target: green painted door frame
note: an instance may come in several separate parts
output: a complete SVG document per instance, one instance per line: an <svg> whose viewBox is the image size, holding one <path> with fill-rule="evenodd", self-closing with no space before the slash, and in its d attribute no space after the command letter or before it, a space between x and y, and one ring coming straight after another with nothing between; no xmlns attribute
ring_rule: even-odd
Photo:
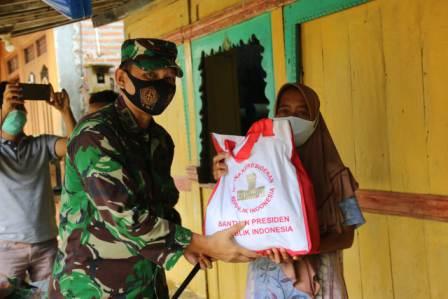
<svg viewBox="0 0 448 299"><path fill-rule="evenodd" d="M296 69L300 58L299 56L300 34L298 29L298 25L305 22L343 10L350 8L354 6L368 2L369 0L299 0L284 7L284 12L285 46L287 78L288 82L295 82L300 80L301 70Z"/></svg>
<svg viewBox="0 0 448 299"><path fill-rule="evenodd" d="M184 69L184 75L181 80L182 80L182 93L184 110L185 126L187 137L188 157L189 161L192 161L192 155L191 140L190 136L191 130L189 114L188 90L187 83L187 76L191 76L185 72L185 54L183 45L178 45L177 49L178 51L177 62L183 71Z"/></svg>
<svg viewBox="0 0 448 299"><path fill-rule="evenodd" d="M207 56L214 53L218 53L226 49L239 46L240 42L247 43L254 35L260 43L264 50L262 54L262 66L266 74L266 81L265 96L270 100L269 108L271 112L275 99L275 92L273 58L272 41L271 18L270 13L266 13L240 24L227 28L206 36L192 41L192 60L195 106L196 128L196 142L198 146L198 156L202 150L201 146L200 137L202 126L200 119L200 112L202 108L201 93L202 80L200 66L203 53Z"/></svg>

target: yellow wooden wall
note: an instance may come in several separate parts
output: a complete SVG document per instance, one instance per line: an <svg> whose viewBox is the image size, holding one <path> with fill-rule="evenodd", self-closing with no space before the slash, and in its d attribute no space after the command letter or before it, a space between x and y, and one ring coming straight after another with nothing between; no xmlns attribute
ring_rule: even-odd
<svg viewBox="0 0 448 299"><path fill-rule="evenodd" d="M186 167L192 164L188 157L187 131L186 131L183 101L181 89L183 83L179 78L177 81L178 90L172 103L162 115L157 117L156 121L168 130L172 137L175 143L175 155L172 170L173 177L186 176ZM176 208L180 213L182 217L182 224L195 232L202 233L202 203L200 189L197 183L193 183L189 192L181 192L179 200ZM193 266L189 264L186 260L182 259L173 270L167 272L167 279L171 291L179 286L182 281L188 274ZM198 297L206 298L206 280L205 273L201 271L189 286L189 290L193 291ZM192 86L188 87L192 93ZM193 111L190 115L194 115Z"/></svg>
<svg viewBox="0 0 448 299"><path fill-rule="evenodd" d="M302 41L304 72L304 82L314 87L321 98L322 110L342 157L354 172L362 188L392 191L438 194L448 194L448 137L447 97L443 92L445 71L448 67L448 2L433 0L377 0L348 10L303 24L302 29ZM345 272L351 298L448 298L448 223L370 214L366 214L367 224L357 232L354 248L345 251Z"/></svg>
<svg viewBox="0 0 448 299"><path fill-rule="evenodd" d="M182 27L202 19L231 6L239 4L243 5L248 1L240 0L157 0L143 9L132 14L125 19L125 36L134 38L139 37L158 37L182 28Z"/></svg>
<svg viewBox="0 0 448 299"><path fill-rule="evenodd" d="M132 15L125 19L125 34L127 38L146 37L158 37L176 30L235 4L243 4L245 1L235 0L192 0L189 10L187 0L159 1ZM190 127L190 136L187 135L184 112L184 100L182 94L182 80L177 80L178 90L172 103L165 113L155 119L168 130L176 144L175 155L172 171L173 177L186 177L186 166L199 164L195 157L198 157L195 133L196 127L192 75L191 52L190 40L183 43L184 49L185 69L189 109ZM186 293L187 299L190 294L194 298L212 298L244 298L244 293L246 270L246 265L233 265L218 263L214 268L206 273L201 271L193 280ZM204 208L211 192L211 188L202 188L196 183L192 183L191 191L181 192L177 209L181 213L184 225L196 232L202 233L202 217ZM167 278L170 289L175 289L184 279L193 267L183 260L172 270L167 272ZM192 160L188 159L188 138L191 144ZM276 39L283 38L277 35ZM279 19L281 23L281 13Z"/></svg>
<svg viewBox="0 0 448 299"><path fill-rule="evenodd" d="M362 188L406 192L448 194L447 174L448 164L448 141L445 137L448 126L446 111L448 103L444 96L444 70L448 69L448 24L444 20L448 15L448 2L439 0L376 0L354 8L302 24L302 42L305 82L315 88L321 97L323 112L342 157L354 172ZM345 252L345 273L351 298L445 298L448 290L448 223L372 214L366 214L367 224L357 231L354 246ZM159 1L125 19L126 37L159 37L232 5L245 2L233 0L218 1L192 0L189 8L187 0ZM184 121L184 105L180 87L173 103L164 114L157 119L171 134L176 144L176 153L172 172L174 176L186 176L186 166L198 163L188 158L188 140L192 146L192 157L197 157L197 146L195 142L195 114L192 77L190 41L184 41L184 56L191 131L188 137ZM214 269L196 276L189 289L199 297L220 298L244 298L246 266L217 263ZM181 192L178 208L186 225L198 233L202 230L201 216L211 190L193 183L189 192ZM286 81L282 9L272 11L275 83L277 88ZM167 274L170 287L178 286L192 267L184 261Z"/></svg>

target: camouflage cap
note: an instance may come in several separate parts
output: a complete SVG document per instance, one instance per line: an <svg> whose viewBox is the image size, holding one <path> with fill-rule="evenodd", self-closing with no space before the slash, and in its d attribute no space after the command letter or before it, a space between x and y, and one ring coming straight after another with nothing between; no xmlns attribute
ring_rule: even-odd
<svg viewBox="0 0 448 299"><path fill-rule="evenodd" d="M146 71L154 70L164 68L172 68L176 70L176 74L178 77L182 77L183 73L180 67L176 62L177 52L177 48L174 43L164 40L149 38L139 38L135 39L129 39L124 41L121 48L121 63L131 60L140 68Z"/></svg>

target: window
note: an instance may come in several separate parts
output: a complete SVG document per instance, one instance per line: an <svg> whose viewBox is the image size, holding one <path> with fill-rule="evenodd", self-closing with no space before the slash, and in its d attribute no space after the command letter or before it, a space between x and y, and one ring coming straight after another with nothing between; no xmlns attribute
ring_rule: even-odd
<svg viewBox="0 0 448 299"><path fill-rule="evenodd" d="M48 67L47 69L46 65L43 65L40 72L40 77L41 83L46 84L49 82L49 76Z"/></svg>
<svg viewBox="0 0 448 299"><path fill-rule="evenodd" d="M96 75L97 79L97 83L100 84L104 84L105 82L105 74L102 72L98 72Z"/></svg>
<svg viewBox="0 0 448 299"><path fill-rule="evenodd" d="M36 78L35 74L31 72L28 77L28 83L36 83Z"/></svg>
<svg viewBox="0 0 448 299"><path fill-rule="evenodd" d="M41 56L43 54L47 52L47 50L46 37L44 36L40 38L36 41L37 55L37 56Z"/></svg>
<svg viewBox="0 0 448 299"><path fill-rule="evenodd" d="M198 170L199 183L208 183L213 182L212 170L212 159L215 153L212 143L209 137L209 133L214 132L222 134L245 135L253 122L268 116L269 110L269 101L265 95L266 81L266 73L261 64L263 47L254 35L248 43L240 43L228 49L202 57L201 72L203 85L201 98L202 102L201 120L203 131L208 133L201 135L201 142L202 150L200 154L201 164Z"/></svg>
<svg viewBox="0 0 448 299"><path fill-rule="evenodd" d="M17 70L19 66L18 59L17 55L16 57L15 55L14 57L8 60L7 62L7 66L8 74L10 74Z"/></svg>
<svg viewBox="0 0 448 299"><path fill-rule="evenodd" d="M272 108L275 100L274 71L272 55L273 42L271 32L265 29L271 27L271 15L263 14L250 20L198 39L192 46L192 60L195 104L194 108L198 122L196 126L195 137L198 142L199 160L200 165L196 169L199 183L208 183L213 181L212 172L213 145L210 138L210 132L243 135L253 122L268 115ZM189 133L189 123L186 116L186 128Z"/></svg>
<svg viewBox="0 0 448 299"><path fill-rule="evenodd" d="M28 63L34 59L35 57L34 45L32 45L24 49L25 63Z"/></svg>

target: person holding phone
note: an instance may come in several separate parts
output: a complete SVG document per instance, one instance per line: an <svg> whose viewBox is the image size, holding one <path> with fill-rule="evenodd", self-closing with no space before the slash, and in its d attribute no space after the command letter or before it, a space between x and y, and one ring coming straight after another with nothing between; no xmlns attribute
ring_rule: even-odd
<svg viewBox="0 0 448 299"><path fill-rule="evenodd" d="M37 285L48 280L50 274L57 249L57 230L55 216L55 207L50 180L49 162L53 159L59 159L66 154L67 138L51 135L28 136L24 132L24 127L27 121L27 113L24 103L27 99L24 95L22 87L17 83L8 83L4 89L0 117L0 203L1 207L0 212L0 275L22 279L28 278ZM64 89L62 92L50 92L48 103L61 113L67 130L67 134L71 134L75 125L75 121L70 106L68 95Z"/></svg>

